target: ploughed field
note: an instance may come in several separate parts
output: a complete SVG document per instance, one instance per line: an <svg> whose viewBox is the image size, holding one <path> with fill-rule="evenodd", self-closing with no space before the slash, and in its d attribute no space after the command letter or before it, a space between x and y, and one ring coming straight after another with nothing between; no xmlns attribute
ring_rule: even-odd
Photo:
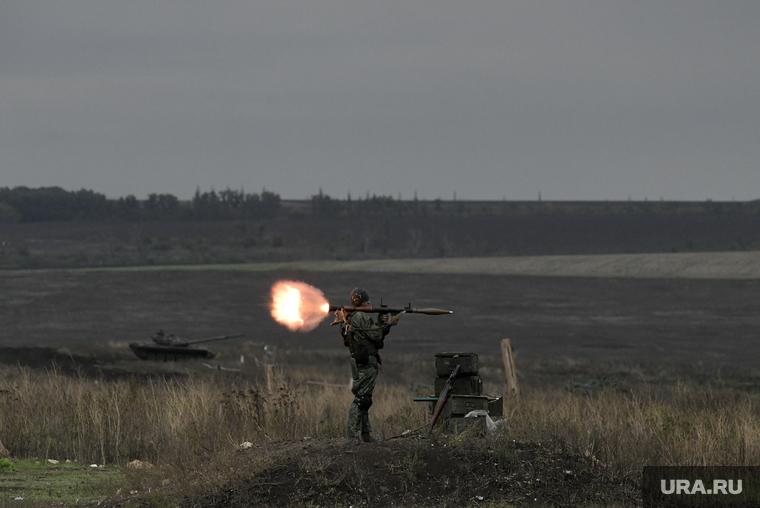
<svg viewBox="0 0 760 508"><path fill-rule="evenodd" d="M627 278L570 276L554 277L449 273L404 273L389 271L324 271L283 268L272 270L196 270L98 271L36 270L0 272L0 348L37 347L66 348L72 355L91 346L112 346L123 351L129 342L146 341L159 329L191 339L242 333L246 338L208 345L223 354L220 358L237 359L240 348L269 345L288 350L343 349L336 328L329 326L330 317L310 333L293 333L274 322L269 313L269 287L280 279L301 280L322 289L331 304L347 304L348 292L357 285L367 289L374 305L382 302L391 306L436 307L453 310L455 314L441 316L405 315L386 341L386 352L430 356L442 351L467 350L483 355L500 356L500 339L511 338L518 361L567 360L601 362L733 365L752 368L758 358L760 321L757 299L760 279ZM0 356L13 363L20 360L8 354Z"/></svg>

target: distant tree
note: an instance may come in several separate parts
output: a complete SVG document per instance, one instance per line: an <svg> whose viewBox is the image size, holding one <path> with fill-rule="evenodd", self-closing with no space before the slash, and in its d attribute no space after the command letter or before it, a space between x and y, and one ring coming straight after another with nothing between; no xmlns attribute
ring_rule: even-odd
<svg viewBox="0 0 760 508"><path fill-rule="evenodd" d="M279 195L264 189L263 188L260 199L261 205L260 214L260 218L274 218L281 209L281 200Z"/></svg>
<svg viewBox="0 0 760 508"><path fill-rule="evenodd" d="M200 193L200 189L198 187L192 201L193 218L205 220L214 220L222 218L222 207L221 200L213 188L208 192Z"/></svg>
<svg viewBox="0 0 760 508"><path fill-rule="evenodd" d="M171 194L159 194L153 193L148 196L148 198L145 204L145 208L148 218L157 220L162 219L176 219L179 215L179 202L178 198Z"/></svg>
<svg viewBox="0 0 760 508"><path fill-rule="evenodd" d="M75 219L104 219L112 216L113 212L113 203L107 199L105 195L95 192L91 190L81 189L74 194Z"/></svg>
<svg viewBox="0 0 760 508"><path fill-rule="evenodd" d="M129 195L118 199L115 206L115 216L121 220L130 221L137 221L140 217L140 204L134 195Z"/></svg>
<svg viewBox="0 0 760 508"><path fill-rule="evenodd" d="M335 218L344 208L343 204L338 200L334 200L328 195L324 194L320 187L318 194L311 196L312 211L315 217L319 219L326 219Z"/></svg>
<svg viewBox="0 0 760 508"><path fill-rule="evenodd" d="M213 190L202 193L198 187L190 205L190 219L212 220L245 219L262 219L275 217L281 208L280 196L264 189L261 194L245 194L243 190L237 191L228 188L218 193Z"/></svg>
<svg viewBox="0 0 760 508"><path fill-rule="evenodd" d="M242 191L238 192L228 188L218 194L223 208L228 209L236 209L240 208L244 201L244 195Z"/></svg>
<svg viewBox="0 0 760 508"><path fill-rule="evenodd" d="M369 199L358 201L355 206L356 214L363 217L372 217L376 218L383 217L388 217L396 215L401 216L406 210L406 206L403 202L394 200L392 196L382 196L372 195Z"/></svg>

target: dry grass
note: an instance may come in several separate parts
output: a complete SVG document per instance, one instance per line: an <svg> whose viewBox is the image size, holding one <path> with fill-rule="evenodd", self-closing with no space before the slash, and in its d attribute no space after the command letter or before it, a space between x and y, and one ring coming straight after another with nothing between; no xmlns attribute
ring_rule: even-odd
<svg viewBox="0 0 760 508"><path fill-rule="evenodd" d="M162 476L151 479L149 471L132 483L159 481L168 474L179 478L191 471L217 471L204 482L221 485L242 472L224 473L241 443L247 441L256 446L314 438L341 437L345 429L346 415L352 396L346 387L305 384L305 380L321 373L304 367L270 394L263 386L235 379L221 380L211 377L105 382L83 377L67 377L54 370L41 373L19 368L0 371L0 437L15 458L70 459L78 462L123 465L135 459L163 466ZM636 483L644 465L756 465L760 459L760 403L748 393L737 389L711 389L677 383L664 387L641 384L634 389L607 388L590 394L573 393L561 387L534 388L518 400L508 400L504 409L509 428L487 439L488 453L514 455L512 442L543 443L587 458L617 480ZM419 361L409 357L400 372L386 374L371 411L376 434L388 437L423 426L429 419L425 405L412 403L413 392L408 383ZM261 450L261 468L278 460L277 453ZM335 373L321 372L325 383L340 384ZM304 365L319 363L304 358Z"/></svg>
<svg viewBox="0 0 760 508"><path fill-rule="evenodd" d="M140 384L134 379L112 382L68 377L53 369L43 374L25 369L14 369L3 372L0 378L0 435L13 456L63 460L68 459L84 463L122 464L135 459L157 463L191 463L203 457L234 448L247 441L255 445L311 437L341 437L345 431L347 409L353 397L348 389L324 388L288 381L282 383L271 393L260 385L237 381L219 381L214 378L166 379L156 378ZM401 432L411 425L421 426L426 415L423 407L413 405L402 386L392 385L378 393L373 410L377 433L388 435Z"/></svg>
<svg viewBox="0 0 760 508"><path fill-rule="evenodd" d="M749 396L728 392L717 392L678 385L671 391L656 391L646 388L632 394L611 390L591 395L556 391L536 391L528 398L507 404L511 431L515 436L538 441L551 439L563 441L576 451L591 457L611 470L615 474L630 478L640 474L644 465L756 465L760 459L760 404Z"/></svg>

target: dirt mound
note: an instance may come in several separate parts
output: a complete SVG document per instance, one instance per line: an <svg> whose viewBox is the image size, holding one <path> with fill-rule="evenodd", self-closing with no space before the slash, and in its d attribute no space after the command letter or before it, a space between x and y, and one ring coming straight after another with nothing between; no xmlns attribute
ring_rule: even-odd
<svg viewBox="0 0 760 508"><path fill-rule="evenodd" d="M192 507L295 506L418 506L422 507L503 505L574 506L578 505L623 506L634 505L639 494L636 486L613 479L609 470L593 458L570 453L559 443L524 443L489 437L461 436L432 439L407 438L369 444L357 444L341 439L324 439L276 444L237 452L229 464L232 477L221 486L203 488L198 494L181 502L180 506Z"/></svg>

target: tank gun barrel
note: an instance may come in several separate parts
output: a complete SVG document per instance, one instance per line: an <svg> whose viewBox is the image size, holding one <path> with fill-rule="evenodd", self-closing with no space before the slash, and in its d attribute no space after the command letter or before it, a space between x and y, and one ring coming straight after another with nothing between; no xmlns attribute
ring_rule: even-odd
<svg viewBox="0 0 760 508"><path fill-rule="evenodd" d="M202 339L187 341L188 346L189 345L203 343L217 341L225 340L235 338L243 337L245 334L239 334L235 335L230 335L220 336Z"/></svg>

